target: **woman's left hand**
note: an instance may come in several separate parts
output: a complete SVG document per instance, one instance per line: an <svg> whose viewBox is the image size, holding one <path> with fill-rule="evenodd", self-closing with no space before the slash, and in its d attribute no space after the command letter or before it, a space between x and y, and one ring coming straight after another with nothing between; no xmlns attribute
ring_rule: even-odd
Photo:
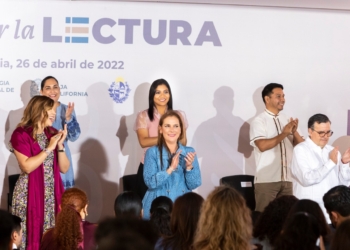
<svg viewBox="0 0 350 250"><path fill-rule="evenodd" d="M195 158L196 152L191 152L187 153L187 154L185 158L186 164L186 169L191 169L193 168L192 164Z"/></svg>
<svg viewBox="0 0 350 250"><path fill-rule="evenodd" d="M69 102L67 107L65 117L66 121L70 121L72 113L73 113L74 109L74 102L70 103L72 102Z"/></svg>
<svg viewBox="0 0 350 250"><path fill-rule="evenodd" d="M59 130L58 134L56 136L60 137L58 142L57 144L59 148L63 147L63 144L67 136L67 123L66 125L65 123L64 128L63 130Z"/></svg>

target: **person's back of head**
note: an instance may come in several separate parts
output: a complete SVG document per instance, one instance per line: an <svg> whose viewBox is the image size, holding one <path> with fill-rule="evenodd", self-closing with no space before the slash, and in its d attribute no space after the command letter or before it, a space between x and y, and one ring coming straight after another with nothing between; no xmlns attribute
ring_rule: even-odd
<svg viewBox="0 0 350 250"><path fill-rule="evenodd" d="M7 250L12 249L11 242L11 236L14 225L13 219L11 214L4 210L1 210L0 208L0 250Z"/></svg>
<svg viewBox="0 0 350 250"><path fill-rule="evenodd" d="M131 191L126 191L120 194L119 194L115 200L114 207L115 214L117 218L122 217L128 216L133 217L142 218L143 213L142 206L142 202L139 196L135 193Z"/></svg>
<svg viewBox="0 0 350 250"><path fill-rule="evenodd" d="M167 236L171 235L170 226L170 222L171 214L173 206L173 203L171 199L165 196L160 196L153 200L153 201L151 205L150 214L151 214L150 219L150 221L158 233L159 236Z"/></svg>
<svg viewBox="0 0 350 250"><path fill-rule="evenodd" d="M332 241L331 250L346 250L350 249L350 219L347 219L340 223L340 224L337 228Z"/></svg>
<svg viewBox="0 0 350 250"><path fill-rule="evenodd" d="M145 221L138 219L134 217L126 217L124 218L108 218L102 221L98 226L95 233L95 238L96 244L99 250L133 250L138 249L149 250L153 250L158 237L157 233L153 229L149 221Z"/></svg>
<svg viewBox="0 0 350 250"><path fill-rule="evenodd" d="M343 185L339 185L339 186L334 187L327 192L323 197L324 205L329 215L333 225L335 227L343 220L347 218L350 218L350 188Z"/></svg>
<svg viewBox="0 0 350 250"><path fill-rule="evenodd" d="M212 191L204 202L202 207L199 221L194 243L194 250L211 249L235 249L246 250L250 249L250 243L252 228L252 224L250 210L247 206L244 198L234 189L228 186L219 186Z"/></svg>
<svg viewBox="0 0 350 250"><path fill-rule="evenodd" d="M264 210L259 217L258 221L257 221L253 231L253 236L260 240L264 240L266 237L271 245L272 245L279 234L282 228L286 218L291 208L298 200L295 196L291 195L286 195L277 198L270 202Z"/></svg>
<svg viewBox="0 0 350 250"><path fill-rule="evenodd" d="M318 249L316 245L319 238L320 234L318 223L315 217L307 213L303 212L298 213L294 214L288 218L283 226L280 236L276 240L274 246L274 250L296 250L294 249L303 250L311 250Z"/></svg>
<svg viewBox="0 0 350 250"><path fill-rule="evenodd" d="M13 223L13 228L11 236L12 242L14 244L19 248L22 242L22 237L23 233L21 224L22 222L21 218L15 215L12 215Z"/></svg>
<svg viewBox="0 0 350 250"><path fill-rule="evenodd" d="M55 228L53 230L53 244L59 248L57 249L73 249L77 248L79 244L84 244L84 232L81 231L82 227L82 219L84 219L87 214L88 199L86 193L82 190L78 188L73 187L68 189L63 193L60 206L61 210L57 216ZM43 240L43 244L50 246L51 243L46 244L46 240L50 241L49 239L45 239L45 234Z"/></svg>
<svg viewBox="0 0 350 250"><path fill-rule="evenodd" d="M330 230L329 225L328 225L323 212L318 203L314 201L306 199L302 199L302 200L297 201L290 210L288 215L287 218L288 218L299 212L305 212L313 216L317 221L319 228L320 234L322 235L323 239L326 244L329 244L330 238Z"/></svg>
<svg viewBox="0 0 350 250"><path fill-rule="evenodd" d="M171 235L164 237L163 243L164 249L181 249L185 250L190 249L193 243L195 232L196 231L199 218L200 210L204 200L201 196L193 192L189 192L179 197L175 200L171 217L170 221L170 225Z"/></svg>

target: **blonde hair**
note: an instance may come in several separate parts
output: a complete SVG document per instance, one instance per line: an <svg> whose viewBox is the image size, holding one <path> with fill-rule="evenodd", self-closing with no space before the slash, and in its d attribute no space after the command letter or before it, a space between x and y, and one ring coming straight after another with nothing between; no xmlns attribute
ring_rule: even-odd
<svg viewBox="0 0 350 250"><path fill-rule="evenodd" d="M24 111L23 116L20 122L17 126L18 127L33 127L32 136L36 141L37 139L37 133L39 128L38 123L40 122L42 127L44 127L44 125L47 119L48 119L48 115L47 111L51 110L54 106L54 101L48 97L44 96L35 96L33 97L32 97Z"/></svg>
<svg viewBox="0 0 350 250"><path fill-rule="evenodd" d="M250 212L243 197L234 189L228 186L219 186L213 190L205 201L202 207L194 243L194 249L197 250L207 249L214 250L224 250L229 249L246 250L250 249L250 244L249 242L252 236L252 224Z"/></svg>

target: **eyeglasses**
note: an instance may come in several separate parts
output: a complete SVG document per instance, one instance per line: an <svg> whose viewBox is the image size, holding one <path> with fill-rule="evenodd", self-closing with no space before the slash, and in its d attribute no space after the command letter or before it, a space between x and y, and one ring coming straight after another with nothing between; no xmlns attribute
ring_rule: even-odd
<svg viewBox="0 0 350 250"><path fill-rule="evenodd" d="M325 137L327 134L327 137L331 137L333 135L333 131L331 130L330 130L326 132L322 131L318 132L320 131L316 131L313 129L311 129L320 135L320 137Z"/></svg>

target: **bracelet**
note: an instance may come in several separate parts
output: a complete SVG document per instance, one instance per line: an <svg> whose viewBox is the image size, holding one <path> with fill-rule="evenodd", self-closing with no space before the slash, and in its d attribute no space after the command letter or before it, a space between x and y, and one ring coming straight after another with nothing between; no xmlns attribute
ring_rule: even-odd
<svg viewBox="0 0 350 250"><path fill-rule="evenodd" d="M65 152L65 148L61 149L62 150L58 149L58 152Z"/></svg>

